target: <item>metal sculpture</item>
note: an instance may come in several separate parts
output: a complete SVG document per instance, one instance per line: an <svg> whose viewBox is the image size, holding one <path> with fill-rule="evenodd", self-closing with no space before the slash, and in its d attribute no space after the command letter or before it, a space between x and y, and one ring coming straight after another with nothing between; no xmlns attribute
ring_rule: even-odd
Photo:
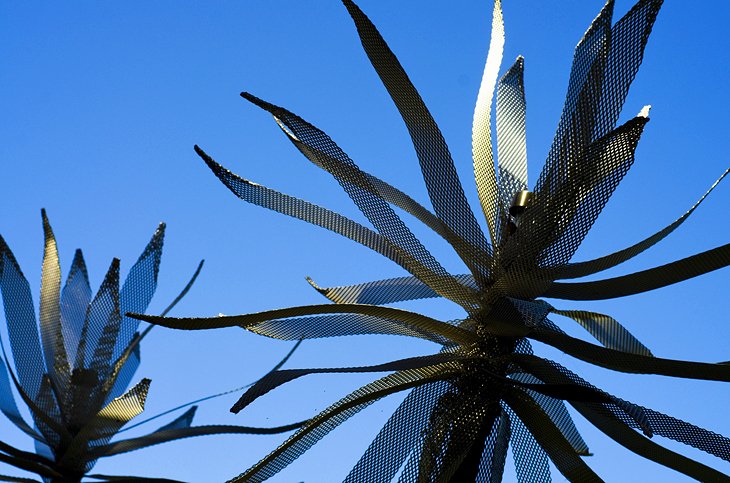
<svg viewBox="0 0 730 483"><path fill-rule="evenodd" d="M145 316L141 319L179 329L209 329L236 325L266 336L290 340L361 334L395 334L421 338L444 345L441 353L366 367L274 371L245 393L232 410L237 412L256 398L289 381L313 373L394 371L346 396L315 417L269 455L232 481L261 482L285 467L345 419L379 398L401 391L411 390L353 469L345 481L500 481L508 447L512 445L519 482L550 480L548 459L571 481L601 481L581 457L589 452L564 405L566 401L599 430L634 453L702 481L729 481L727 475L657 444L651 436L661 435L730 461L730 439L604 392L560 364L534 355L529 340L538 340L586 362L617 371L730 382L730 365L680 361L656 357L613 317L592 312L558 310L539 298L598 300L634 294L676 283L730 264L730 244L648 270L593 282L563 282L611 269L656 244L683 223L707 195L671 225L626 249L587 262L569 263L572 256L634 160L634 151L648 119L648 106L624 125L616 125L662 1L641 0L622 18L612 25L613 0L608 1L576 47L565 105L547 161L532 191L528 191L525 140L525 103L521 57L498 79L504 41L501 1L495 1L490 48L474 114L472 145L476 185L489 232L487 239L468 204L444 138L412 83L372 23L351 0L342 0L356 25L364 49L404 120L415 147L434 213L391 185L362 170L322 131L290 111L243 92L243 97L270 113L289 140L313 163L333 176L375 227L375 231L334 212L243 179L222 167L196 145L196 150L219 179L239 198L337 232L395 261L413 276L332 288L314 287L336 304L295 307L239 316L177 319ZM451 245L471 272L462 276L448 273L404 224L391 206L409 213ZM439 296L462 306L467 315L463 320L448 323L382 304ZM547 317L552 313L573 318L603 345L594 344L567 335ZM492 97L496 86L496 151L491 138Z"/></svg>
<svg viewBox="0 0 730 483"><path fill-rule="evenodd" d="M61 290L61 272L55 237L44 210L42 214L45 239L39 313L40 338L29 285L7 243L0 236L0 284L11 350L15 366L14 372L1 340L4 361L0 357L0 410L16 426L35 441L36 453L25 452L0 440L0 462L40 475L47 482L78 482L85 476L103 481L175 481L155 478L97 475L88 474L98 459L188 437L225 433L268 434L295 429L299 424L274 428L256 428L226 425L191 426L197 406L186 404L176 408L192 407L162 427L144 436L123 440L111 441L127 423L143 411L151 381L145 378L127 390L140 362L140 343L153 326L138 333L139 321L123 314L130 311L145 312L155 292L166 226L161 223L120 288L118 259L113 260L99 290L93 299L83 255L77 250L65 285ZM14 399L12 386L30 410L32 425L24 419ZM202 267L202 261L188 284L164 312L169 312L191 288ZM36 481L31 479L0 475L0 481Z"/></svg>

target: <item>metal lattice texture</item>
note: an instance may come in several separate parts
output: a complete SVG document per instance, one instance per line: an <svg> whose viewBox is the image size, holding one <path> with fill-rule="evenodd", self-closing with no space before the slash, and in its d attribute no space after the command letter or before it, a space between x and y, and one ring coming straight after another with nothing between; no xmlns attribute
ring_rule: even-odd
<svg viewBox="0 0 730 483"><path fill-rule="evenodd" d="M0 441L0 461L40 476L47 482L77 482L90 471L97 459L187 437L224 433L269 434L297 429L301 423L275 428L254 428L239 426L191 426L195 407L163 427L143 437L111 442L127 423L143 411L150 385L149 379L143 379L127 391L140 362L140 342L149 331L137 332L139 320L124 316L128 310L146 310L155 290L164 234L164 224L160 225L120 289L120 262L115 258L93 300L82 253L77 250L64 286L61 291L61 271L55 237L43 210L44 250L38 325L28 283L7 244L0 236L0 287L15 371L0 339L3 356L0 360L0 410L11 422L35 441L36 453L24 452ZM137 477L94 476L106 481L174 481ZM32 423L26 422L15 401L13 387L30 411ZM193 277L165 313L173 307L189 289L200 271L202 262ZM0 476L3 481L35 481L29 479Z"/></svg>
<svg viewBox="0 0 730 483"><path fill-rule="evenodd" d="M345 480L346 483L358 483L372 478L374 468L378 469L376 476L384 481L390 481L396 476L401 468L421 439L429 423L430 414L440 397L449 389L450 385L446 382L436 382L415 388L405 399L383 427Z"/></svg>
<svg viewBox="0 0 730 483"><path fill-rule="evenodd" d="M727 438L603 392L563 367L534 355L528 340L538 340L583 361L615 371L730 382L730 365L673 360L657 357L623 325L610 316L583 310L557 310L540 297L587 300L625 296L672 284L730 265L730 244L659 267L611 279L572 283L559 281L596 274L627 261L665 238L688 218L727 172L690 210L663 229L625 249L585 262L571 263L571 259L633 163L639 140L648 120L648 105L636 117L617 125L629 88L635 78L662 0L641 0L614 24L612 0L608 0L575 49L564 106L548 157L532 192L528 192L524 61L521 57L499 77L505 39L501 2L494 3L490 46L475 107L472 129L472 152L477 192L489 234L485 236L468 204L444 139L412 83L374 25L351 0L344 0L366 54L397 107L414 143L433 212L386 182L362 170L323 132L289 111L245 92L242 96L273 115L283 133L311 163L332 174L375 228L369 229L335 213L239 178L195 147L216 176L240 198L332 230L387 256L412 275L333 287L312 286L335 304L299 307L228 317L174 319L140 315L141 319L172 328L195 330L237 326L270 337L289 339L377 333L415 337L440 343L451 360L416 358L357 368L285 370L273 373L243 395L235 407L236 411L290 380L318 372L366 372L388 368L393 373L350 394L314 418L277 449L232 481L261 481L280 471L336 426L373 400L401 390L413 389L356 464L346 481L452 482L499 482L510 445L519 482L551 481L549 460L570 481L601 481L582 458L590 453L565 406L569 404L595 427L636 454L701 481L728 481L727 475L657 444L652 438L658 434L730 461ZM391 208L399 207L451 245L470 273L448 274ZM466 312L464 320L447 323L383 304L441 296L460 305ZM598 343L569 336L546 317L554 312L581 325ZM492 140L492 118L496 123L496 144Z"/></svg>
<svg viewBox="0 0 730 483"><path fill-rule="evenodd" d="M489 251L489 246L479 225L470 209L455 167L444 138L430 113L402 67L375 27L358 7L352 1L344 0L343 2L355 22L362 45L374 68L390 95L399 111L410 134L421 168L427 189L436 214L441 220L471 246L477 247L484 251Z"/></svg>
<svg viewBox="0 0 730 483"><path fill-rule="evenodd" d="M500 201L504 214L508 211L515 193L522 190L527 190L528 184L526 141L526 105L524 87L524 59L520 56L513 65L500 79L497 88L496 120L497 132L497 145L499 168L498 172Z"/></svg>

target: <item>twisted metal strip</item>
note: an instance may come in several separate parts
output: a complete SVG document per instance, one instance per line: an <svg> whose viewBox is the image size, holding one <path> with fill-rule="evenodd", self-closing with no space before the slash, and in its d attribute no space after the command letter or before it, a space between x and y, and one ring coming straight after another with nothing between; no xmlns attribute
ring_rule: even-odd
<svg viewBox="0 0 730 483"><path fill-rule="evenodd" d="M265 435L278 434L291 431L300 428L304 423L299 422L275 427L253 427L230 425L209 425L161 429L141 437L117 441L107 445L95 447L88 456L95 458L106 457L130 452L152 446L186 438L220 434L250 434Z"/></svg>
<svg viewBox="0 0 730 483"><path fill-rule="evenodd" d="M491 254L473 245L468 246L468 242L462 239L447 226L439 218L408 195L384 181L358 168L354 169L347 164L314 147L303 142L294 135L279 118L274 117L277 124L298 150L312 163L347 183L352 183L391 204L410 214L447 241L454 249L467 266L475 273L487 274L491 265ZM334 163L339 167L337 171L327 168ZM320 162L324 158L328 160L327 164ZM366 183L361 182L366 179Z"/></svg>
<svg viewBox="0 0 730 483"><path fill-rule="evenodd" d="M590 454L588 447L576 428L572 418L565 407L563 400L550 397L533 390L527 389L526 392L540 405L551 420L571 444L577 454L584 456L589 456ZM534 376L528 373L514 373L511 377L525 384L537 385L541 382Z"/></svg>
<svg viewBox="0 0 730 483"><path fill-rule="evenodd" d="M730 171L728 168L710 187L700 199L686 212L680 217L672 223L644 240L624 249L599 258L582 262L567 264L566 266L555 269L549 277L553 279L566 279L583 277L603 271L616 266L636 256L657 243L670 234L684 222L727 175Z"/></svg>
<svg viewBox="0 0 730 483"><path fill-rule="evenodd" d="M39 318L41 339L47 371L59 393L66 393L70 375L70 369L63 338L60 317L60 296L61 272L56 242L54 234L44 209L41 211L44 235L44 249L41 280L41 290L39 306Z"/></svg>
<svg viewBox="0 0 730 483"><path fill-rule="evenodd" d="M650 350L631 334L626 328L613 318L607 315L594 312L574 310L569 311L557 310L553 310L554 313L570 318L577 322L606 347L612 349L650 357L653 356Z"/></svg>
<svg viewBox="0 0 730 483"><path fill-rule="evenodd" d="M644 430L637 421L622 408L609 404L599 404L571 401L571 405L595 427L623 446L643 457L692 477L700 481L728 481L728 477L714 469L665 448L642 436L631 428ZM519 362L539 378L549 383L571 383L594 387L569 370L554 362L530 356L526 359L524 355ZM646 418L648 424L665 436L680 442L688 443L666 428L668 422L670 427L674 421L688 424L673 418L668 421L661 419L662 414L649 409L632 405L642 410ZM630 404L615 397L617 402ZM723 445L727 448L729 442L725 439ZM722 457L727 458L726 451Z"/></svg>
<svg viewBox="0 0 730 483"><path fill-rule="evenodd" d="M57 447L61 442L63 433L57 429L64 426L64 419L62 415L59 403L56 397L56 392L53 388L53 384L48 374L44 374L43 379L37 400L37 406L43 414L43 417L39 414L32 412L31 413L38 431L44 436L44 443L51 447ZM48 420L53 421L53 424L49 424Z"/></svg>
<svg viewBox="0 0 730 483"><path fill-rule="evenodd" d="M716 248L660 266L626 275L592 282L572 283L554 282L544 294L545 297L556 298L568 300L600 300L628 296L656 289L684 281L698 276L730 265L730 243Z"/></svg>
<svg viewBox="0 0 730 483"><path fill-rule="evenodd" d="M101 328L101 333L93 353L91 360L87 362L88 368L94 371L98 380L103 381L108 377L111 370L111 362L121 327L122 317L120 310L119 283L119 264L117 263L114 270L109 272L110 277L105 280L105 288L108 288L109 300L105 300L105 305L104 310L109 310L108 314L104 312L105 320L100 318L97 321L104 324ZM93 310L94 302L90 309Z"/></svg>
<svg viewBox="0 0 730 483"><path fill-rule="evenodd" d="M645 410L649 423L656 434L660 435L693 447L722 459L726 461L730 461L730 439L721 435L678 419L645 407Z"/></svg>
<svg viewBox="0 0 730 483"><path fill-rule="evenodd" d="M576 402L572 404L580 414L584 417L595 427L615 441L638 455L691 477L699 481L712 481L725 482L730 481L728 476L710 467L661 446L646 438L619 421L592 405Z"/></svg>
<svg viewBox="0 0 730 483"><path fill-rule="evenodd" d="M514 194L521 190L527 190L528 182L526 140L526 108L524 86L524 58L520 55L515 62L499 81L497 86L496 119L497 144L499 179L499 198L503 212L508 213Z"/></svg>
<svg viewBox="0 0 730 483"><path fill-rule="evenodd" d="M494 156L492 144L491 121L492 98L502 59L505 39L501 1L496 0L493 9L489 50L482 77L475 107L472 126L472 152L475 181L483 212L487 222L493 246L499 246L499 223L502 213L499 205L497 181L494 163Z"/></svg>
<svg viewBox="0 0 730 483"><path fill-rule="evenodd" d="M642 62L645 48L650 34L662 4L664 0L640 0L611 28L610 47L606 61L600 93L599 109L593 113L596 118L592 139L596 139L604 135L614 128L619 117L631 84L635 77Z"/></svg>
<svg viewBox="0 0 730 483"><path fill-rule="evenodd" d="M395 278L374 281L361 284L324 288L320 287L309 278L307 280L313 288L327 298L337 303L355 303L377 305L381 305L404 301L438 297L438 294L417 278L413 277L399 277ZM462 275L452 275L458 282L473 289L478 290L477 284L473 276L469 274Z"/></svg>
<svg viewBox="0 0 730 483"><path fill-rule="evenodd" d="M315 374L389 372L416 369L434 365L440 363L448 362L463 358L463 356L449 353L440 353L438 354L408 358L370 366L323 368L301 369L288 369L271 372L259 380L243 394L231 408L231 412L238 413L257 399L262 396L282 385L304 376Z"/></svg>
<svg viewBox="0 0 730 483"><path fill-rule="evenodd" d="M35 400L38 396L45 368L42 350L37 328L34 307L29 285L5 240L0 235L0 290L2 296L10 346L17 372L18 379L25 392L31 400Z"/></svg>
<svg viewBox="0 0 730 483"><path fill-rule="evenodd" d="M258 325L270 321L310 315L333 314L356 314L394 320L417 332L433 336L441 336L457 343L467 345L476 341L476 335L471 332L420 314L388 307L354 304L324 304L292 307L242 315L232 316L223 316L208 318L181 318L163 317L140 314L130 314L130 316L158 325L185 330L201 330L236 326L240 326L248 330L255 331Z"/></svg>
<svg viewBox="0 0 730 483"><path fill-rule="evenodd" d="M119 292L119 302L122 315L128 312L145 312L150 303L156 290L159 269L164 241L166 224L160 223L144 250L130 270L124 283ZM140 321L123 316L120 325L113 352L107 364L117 359L133 339Z"/></svg>
<svg viewBox="0 0 730 483"><path fill-rule="evenodd" d="M60 306L60 316L63 337L66 344L67 357L69 361L75 361L88 307L91 300L92 293L89 282L87 270L82 252L79 248L75 253L64 287L61 293Z"/></svg>
<svg viewBox="0 0 730 483"><path fill-rule="evenodd" d="M86 475L84 476L105 482L126 483L186 483L178 480L160 478L148 477L108 475L94 474Z"/></svg>
<svg viewBox="0 0 730 483"><path fill-rule="evenodd" d="M511 426L509 418L503 408L500 408L500 414L494 421L488 437L485 441L479 464L478 471L474 479L475 483L500 483L502 480L507 453L511 432Z"/></svg>
<svg viewBox="0 0 730 483"><path fill-rule="evenodd" d="M23 401L29 407L34 422L42 421L46 425L58 435L59 435L61 443L69 441L71 436L67 429L51 416L41 409L36 401L29 396L21 384L18 378L12 370L9 364L7 354L1 338L0 341L0 350L4 359L6 369L11 379L16 390ZM34 439L37 441L43 440L43 437Z"/></svg>
<svg viewBox="0 0 730 483"><path fill-rule="evenodd" d="M93 361L96 349L111 315L119 305L118 300L120 259L114 258L97 293L88 308L81 336L74 366L77 369L88 368Z"/></svg>
<svg viewBox="0 0 730 483"><path fill-rule="evenodd" d="M507 406L505 410L509 416L512 428L512 432L510 440L517 478L518 483L532 483L538 481L547 483L551 482L551 476L549 462L547 454L517 415Z"/></svg>
<svg viewBox="0 0 730 483"><path fill-rule="evenodd" d="M363 12L350 0L342 0L354 22L363 47L370 61L398 109L410 134L421 168L431 202L438 217L470 246L478 247L482 251L491 253L491 249L468 203L448 148L441 132L420 96L395 56L385 42L376 28Z"/></svg>
<svg viewBox="0 0 730 483"><path fill-rule="evenodd" d="M0 356L0 411L17 427L35 440L42 440L42 436L27 423L21 414L18 408L14 397L11 388L10 380L6 368L6 363Z"/></svg>
<svg viewBox="0 0 730 483"><path fill-rule="evenodd" d="M402 371L384 377L362 387L334 404L321 413L306 422L302 428L276 449L247 471L230 480L231 483L238 482L257 483L265 480L280 471L341 423L368 405L385 396L433 382L452 378L461 370L457 363L446 363L425 368Z"/></svg>
<svg viewBox="0 0 730 483"><path fill-rule="evenodd" d="M242 93L244 98L272 114L286 125L299 140L314 148L313 154L324 153L317 159L334 177L376 229L398 250L402 250L404 259L414 259L415 263L410 265L408 269L439 293L448 298L466 300L476 297L471 291L457 283L414 235L386 201L375 194L377 192L365 175L339 146L325 133L298 116L285 109L262 100L247 93ZM428 270L421 270L419 266L425 266ZM355 182L350 182L349 178L354 178Z"/></svg>
<svg viewBox="0 0 730 483"><path fill-rule="evenodd" d="M238 197L250 203L258 205L330 230L367 247L392 260L402 267L415 275L424 273L429 270L407 254L404 249L396 247L393 242L382 235L344 216L313 204L278 192L239 177L216 162L196 145L196 151L220 180ZM470 303L462 300L453 300L460 304ZM428 278L438 277L433 273L429 273Z"/></svg>
<svg viewBox="0 0 730 483"><path fill-rule="evenodd" d="M520 270L513 270L515 278L522 271L528 271L534 267L555 267L565 265L573 255L618 185L633 164L635 150L648 118L642 112L636 117L590 145L585 150L579 164L573 167L567 180L552 194L541 192L536 194L530 208L523 214L520 228L508 241L509 260L520 259Z"/></svg>
<svg viewBox="0 0 730 483"><path fill-rule="evenodd" d="M452 388L439 399L431 413L429 425L424 434L419 451L413 453L401 475L399 483L411 482L474 481L478 475L481 457L491 429L500 409L496 401L486 401L478 395L465 393L459 390L459 379L452 381Z"/></svg>
<svg viewBox="0 0 730 483"><path fill-rule="evenodd" d="M0 452L0 462L3 462L11 466L31 472L43 477L50 478L63 476L51 468L47 466L34 461L15 456L8 455ZM7 478L3 481L19 481L23 482L32 481L36 481L34 480L24 479L12 477L7 477L3 476L2 478Z"/></svg>
<svg viewBox="0 0 730 483"><path fill-rule="evenodd" d="M538 404L523 391L513 388L506 388L503 394L503 399L527 427L561 473L571 481L592 482L603 482L600 478L585 464L575 452L571 444L549 418Z"/></svg>
<svg viewBox="0 0 730 483"><path fill-rule="evenodd" d="M429 416L438 399L451 387L447 382L441 381L417 387L411 391L389 419L345 479L343 483L359 483L380 478L384 481L392 481L411 453L415 451L429 423Z"/></svg>
<svg viewBox="0 0 730 483"><path fill-rule="evenodd" d="M612 29L610 25L614 2L610 0L606 5L577 47L565 106L556 137L541 175L536 187L537 198L554 195L574 177L574 171L582 165L584 156L590 145L606 135L614 128L630 85L642 60L648 37L661 4L662 0L641 0ZM554 265L568 263L562 253ZM582 221L586 231L593 221Z"/></svg>
<svg viewBox="0 0 730 483"><path fill-rule="evenodd" d="M600 98L595 92L602 81L606 59L610 46L611 22L615 0L608 0L601 11L592 23L576 47L564 106L555 136L546 161L535 186L535 192L553 194L557 192L580 160L583 148L589 143L592 130L591 113Z"/></svg>
<svg viewBox="0 0 730 483"><path fill-rule="evenodd" d="M112 400L120 396L125 392L138 368L141 362L141 353L139 345L135 343L135 347L126 356L123 363L119 364L119 360L112 366L109 375L104 379L102 392L105 396L104 403L107 404Z"/></svg>
<svg viewBox="0 0 730 483"><path fill-rule="evenodd" d="M653 374L692 379L724 381L730 381L730 366L721 364L693 362L644 356L598 346L543 327L537 327L527 337L548 344L574 357L595 365L622 372L641 374Z"/></svg>

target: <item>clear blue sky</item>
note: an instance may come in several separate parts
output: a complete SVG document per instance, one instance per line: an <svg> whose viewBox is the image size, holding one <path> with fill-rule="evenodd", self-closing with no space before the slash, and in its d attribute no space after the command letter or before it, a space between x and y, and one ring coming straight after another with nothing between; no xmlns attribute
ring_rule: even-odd
<svg viewBox="0 0 730 483"><path fill-rule="evenodd" d="M290 109L324 129L363 167L426 203L426 193L406 130L361 49L349 17L339 1L250 0L217 2L0 2L0 94L2 182L0 192L0 231L9 243L33 287L39 287L42 246L40 207L46 207L57 236L64 274L77 247L84 249L95 291L112 257L121 257L123 272L134 262L160 220L169 223L158 291L150 312L157 313L174 297L202 257L207 264L194 290L176 310L176 315L234 314L324 301L303 279L306 274L325 286L403 275L397 266L346 239L237 200L216 180L191 149L196 142L226 167L253 180L363 220L335 182L296 153L269 117L237 96L243 89ZM629 119L646 104L654 106L632 169L574 259L593 258L626 246L665 226L688 208L729 165L730 53L727 37L728 2L666 2L621 119ZM488 43L492 3L482 0L388 2L361 0L359 5L371 17L402 62L444 132L473 206L478 207L471 170L470 139L472 113ZM527 123L531 186L542 167L562 107L573 48L602 5L601 1L559 2L504 0L507 65L519 54L526 56ZM274 364L291 345L235 330L187 333L156 328L142 347L143 363L137 376L153 378L146 414L153 414L180 402L250 382ZM707 361L730 360L726 269L687 283L624 299L581 305L614 316L630 328L657 356ZM227 436L192 439L98 462L98 473L133 473L199 482L218 481L238 474L276 446L284 437ZM610 374L538 346L537 352L560 360L592 382L618 396L729 435L730 384ZM300 380L260 401L238 416L227 413L235 396L200 408L197 423L277 425L308 417L372 377L338 375ZM271 481L341 481L400 398L394 397L375 404L340 428ZM729 242L728 213L730 186L725 185L674 235L613 275L646 268ZM436 346L395 337L360 337L306 343L290 362L289 367L369 364L436 351ZM589 463L608 481L683 481L682 477L631 454L578 420L593 453ZM404 305L445 319L461 315L448 304L427 302ZM430 237L425 243L450 270L464 270L447 247ZM31 445L3 419L0 424L3 439L28 449ZM730 474L730 464L688 449L682 451ZM617 19L633 2L621 0L616 7ZM504 481L516 479L509 468ZM580 304L555 302L561 308Z"/></svg>

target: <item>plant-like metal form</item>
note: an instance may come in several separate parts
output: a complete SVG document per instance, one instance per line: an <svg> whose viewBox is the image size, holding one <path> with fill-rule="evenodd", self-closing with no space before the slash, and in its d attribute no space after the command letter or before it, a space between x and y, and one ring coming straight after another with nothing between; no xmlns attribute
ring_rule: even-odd
<svg viewBox="0 0 730 483"><path fill-rule="evenodd" d="M607 2L576 48L564 109L544 168L532 191L528 191L522 57L498 78L504 42L501 4L495 1L490 48L474 114L472 144L476 185L490 235L487 239L470 208L442 134L412 83L372 23L351 0L342 0L355 23L365 51L397 107L412 137L434 213L400 190L362 170L321 130L289 111L244 92L243 97L272 114L285 135L311 162L332 174L376 229L371 229L331 211L245 180L225 169L196 146L196 151L226 186L243 200L322 226L362 244L395 261L413 276L318 290L336 304L295 307L247 315L202 319L142 318L151 322L182 329L206 329L236 325L281 340L361 334L398 334L430 340L443 345L441 353L366 367L277 371L260 380L233 406L235 412L279 385L310 373L395 371L352 393L316 416L268 456L232 481L260 482L282 469L343 421L377 399L406 389L411 391L352 470L346 481L429 481L500 481L508 445L512 444L519 482L546 481L550 478L548 459L571 481L601 481L581 458L589 452L565 407L565 401L606 435L639 455L703 481L729 481L723 473L668 449L651 440L656 433L730 461L730 439L605 393L560 364L534 355L529 340L538 340L586 362L617 371L730 382L730 365L679 361L656 357L615 319L599 313L555 309L539 297L573 300L600 300L634 294L672 284L730 264L730 244L648 270L593 282L562 281L594 274L616 266L656 244L683 223L704 198L668 227L626 249L587 262L571 263L570 259L634 160L635 149L648 119L648 107L623 125L615 126L638 67L662 0L640 0L621 20L612 24L613 0ZM395 213L393 206L407 212L451 244L471 273L460 275L449 274ZM449 323L382 305L437 296L451 300L465 309L465 319ZM573 318L602 344L594 344L567 335L547 317L552 313ZM491 138L492 100L496 85L496 151Z"/></svg>
<svg viewBox="0 0 730 483"><path fill-rule="evenodd" d="M77 250L65 285L61 290L61 272L55 237L44 210L42 214L45 239L39 312L40 338L29 285L7 243L0 236L0 284L15 372L11 367L3 345L4 362L0 357L0 411L21 430L35 440L36 453L25 452L0 440L0 461L43 477L44 481L68 483L78 481L85 476L104 481L173 481L152 478L88 475L97 459L187 437L225 433L270 434L297 428L298 424L277 428L255 428L226 425L191 426L196 408L192 407L167 424L144 436L111 442L112 438L131 420L143 411L151 380L143 379L131 388L127 389L140 363L140 342L153 326L138 333L139 321L123 314L130 311L145 312L155 292L164 238L165 225L161 223L120 288L120 260L114 259L97 293L93 298L82 252ZM14 399L13 386L29 409L33 420L32 425L25 421ZM169 312L189 290L202 268L202 261L192 278L164 313ZM36 481L31 479L0 475L0 481Z"/></svg>

